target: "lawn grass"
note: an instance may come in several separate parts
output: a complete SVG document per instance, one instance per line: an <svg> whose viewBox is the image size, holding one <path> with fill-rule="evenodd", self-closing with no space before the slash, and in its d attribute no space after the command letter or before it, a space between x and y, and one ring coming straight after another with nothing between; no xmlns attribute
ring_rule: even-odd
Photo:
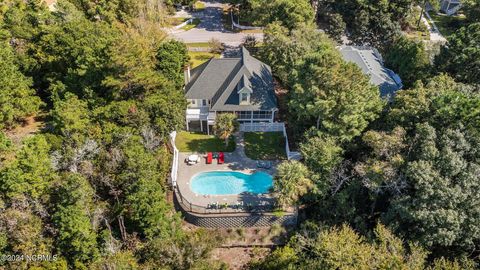
<svg viewBox="0 0 480 270"><path fill-rule="evenodd" d="M181 28L183 30L187 31L192 29L196 27L201 21L200 19L196 18L194 18L192 22L188 24Z"/></svg>
<svg viewBox="0 0 480 270"><path fill-rule="evenodd" d="M235 141L233 136L230 138L228 146L229 147L225 146L225 142L213 135L208 135L201 133L182 131L177 134L176 140L176 145L180 152L195 152L199 153L214 152L233 152L235 149Z"/></svg>
<svg viewBox="0 0 480 270"><path fill-rule="evenodd" d="M245 154L250 158L256 160L282 160L286 159L285 144L285 138L282 132L244 132Z"/></svg>
<svg viewBox="0 0 480 270"><path fill-rule="evenodd" d="M197 42L195 43L186 43L187 48L188 47L201 48L206 48L210 47L210 44L207 42Z"/></svg>
<svg viewBox="0 0 480 270"><path fill-rule="evenodd" d="M220 56L220 54L213 53L207 52L199 52L189 51L188 53L190 57L190 64L191 68L194 68L209 60L211 58L216 57L214 58L219 58Z"/></svg>
<svg viewBox="0 0 480 270"><path fill-rule="evenodd" d="M200 11L204 9L205 9L205 3L200 1L196 1L198 2L195 2L194 7L196 11Z"/></svg>
<svg viewBox="0 0 480 270"><path fill-rule="evenodd" d="M435 24L440 32L443 36L447 37L451 35L457 30L462 27L466 18L465 16L449 16L442 14L437 14L434 12L429 13L429 14Z"/></svg>
<svg viewBox="0 0 480 270"><path fill-rule="evenodd" d="M190 18L182 17L170 17L167 22L169 26L173 27L179 25L184 22L188 20Z"/></svg>

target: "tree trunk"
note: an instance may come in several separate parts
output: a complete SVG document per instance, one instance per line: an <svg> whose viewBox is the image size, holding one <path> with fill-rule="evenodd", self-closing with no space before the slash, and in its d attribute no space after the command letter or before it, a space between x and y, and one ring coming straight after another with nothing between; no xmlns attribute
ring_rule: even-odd
<svg viewBox="0 0 480 270"><path fill-rule="evenodd" d="M122 240L125 241L127 240L127 235L125 227L124 222L123 216L118 216L117 219L119 224L119 228L121 233Z"/></svg>
<svg viewBox="0 0 480 270"><path fill-rule="evenodd" d="M422 6L421 13L420 11L420 16L417 23L417 29L420 25L420 23L423 16L423 13L426 8L427 0L424 0L424 2Z"/></svg>
<svg viewBox="0 0 480 270"><path fill-rule="evenodd" d="M317 129L319 129L320 123L320 116L318 116L316 126Z"/></svg>

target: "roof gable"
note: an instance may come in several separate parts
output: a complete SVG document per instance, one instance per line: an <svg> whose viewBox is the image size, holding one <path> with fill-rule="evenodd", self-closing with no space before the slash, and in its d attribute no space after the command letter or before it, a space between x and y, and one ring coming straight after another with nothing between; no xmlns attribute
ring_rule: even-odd
<svg viewBox="0 0 480 270"><path fill-rule="evenodd" d="M242 47L242 58L231 58L213 59L209 60L207 64L202 65L192 70L191 82L186 86L186 97L190 99L211 99L211 109L219 111L224 110L228 111L239 110L239 106L243 109L250 110L270 110L276 108L276 99L273 86L273 78L270 67L250 55L246 49ZM251 94L249 105L240 105L239 98L240 91L247 91Z"/></svg>
<svg viewBox="0 0 480 270"><path fill-rule="evenodd" d="M383 60L378 52L374 48L358 46L341 46L340 51L345 61L355 63L361 69L363 73L369 75L371 84L379 86L380 90L380 95L383 97L394 95L395 92L403 87L400 77L390 70L383 66Z"/></svg>

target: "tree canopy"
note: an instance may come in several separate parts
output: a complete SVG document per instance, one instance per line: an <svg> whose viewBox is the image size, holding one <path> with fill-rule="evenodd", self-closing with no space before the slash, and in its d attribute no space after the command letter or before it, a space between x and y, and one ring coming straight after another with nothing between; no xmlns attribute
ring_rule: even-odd
<svg viewBox="0 0 480 270"><path fill-rule="evenodd" d="M480 41L480 23L473 23L456 31L453 35L448 38L448 45L443 47L439 55L436 59L436 64L439 70L450 73L457 79L462 82L480 84L480 61L479 63L480 56L480 51L479 47Z"/></svg>
<svg viewBox="0 0 480 270"><path fill-rule="evenodd" d="M0 41L1 45L0 46L0 128L12 128L25 118L38 112L42 103L39 97L35 95L36 93L32 86L32 80L21 73L15 61L14 54L10 46L5 42Z"/></svg>

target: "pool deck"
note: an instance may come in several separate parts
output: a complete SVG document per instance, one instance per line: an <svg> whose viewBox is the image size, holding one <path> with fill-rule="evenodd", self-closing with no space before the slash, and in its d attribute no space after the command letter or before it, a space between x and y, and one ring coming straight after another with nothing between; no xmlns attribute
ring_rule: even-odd
<svg viewBox="0 0 480 270"><path fill-rule="evenodd" d="M271 194L259 194L243 193L235 195L202 195L194 193L190 187L190 181L194 175L202 172L215 171L236 171L250 174L260 171L265 172L273 176L275 174L278 161L272 161L272 169L259 169L256 165L256 161L249 158L245 155L244 148L243 133L235 133L236 143L236 148L234 152L225 152L225 164L218 164L215 158L211 164L206 164L205 154L183 152L179 153L179 162L177 184L178 190L183 198L184 198L191 204L206 208L208 204L215 204L213 203L234 205L242 201L244 205L250 205L254 206L261 205L273 205L274 200ZM187 165L184 161L190 154L199 154L201 158L200 162L194 165Z"/></svg>

